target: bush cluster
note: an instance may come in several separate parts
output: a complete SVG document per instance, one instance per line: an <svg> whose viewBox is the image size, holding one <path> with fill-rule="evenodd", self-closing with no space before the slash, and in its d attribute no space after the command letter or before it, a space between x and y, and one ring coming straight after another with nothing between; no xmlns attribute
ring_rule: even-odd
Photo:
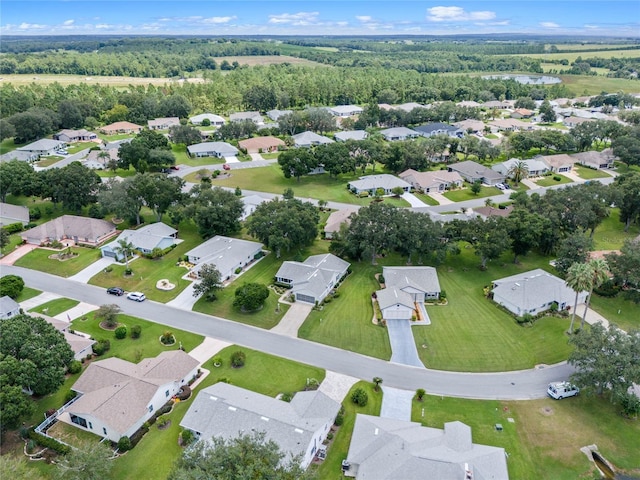
<svg viewBox="0 0 640 480"><path fill-rule="evenodd" d="M38 433L31 429L29 432L29 437L37 443L37 444L50 449L54 451L59 454L64 455L70 452L70 447L61 443L56 440L52 438L47 437Z"/></svg>
<svg viewBox="0 0 640 480"><path fill-rule="evenodd" d="M126 338L127 334L127 330L126 326L120 326L115 329L115 338L118 339L122 339Z"/></svg>
<svg viewBox="0 0 640 480"><path fill-rule="evenodd" d="M107 352L110 348L110 342L111 341L102 339L103 340L98 340L96 344L94 344L92 348L94 353L96 356L100 356Z"/></svg>
<svg viewBox="0 0 640 480"><path fill-rule="evenodd" d="M362 388L358 388L352 393L351 398L352 402L357 405L363 407L367 405L368 401L368 395L366 391Z"/></svg>
<svg viewBox="0 0 640 480"><path fill-rule="evenodd" d="M230 359L232 367L237 368L243 367L245 365L246 359L246 355L243 351L237 350L239 351L235 351L231 356L231 359Z"/></svg>
<svg viewBox="0 0 640 480"><path fill-rule="evenodd" d="M74 361L71 361L68 367L68 371L70 374L74 374L79 373L82 369L82 364L81 362L77 360L72 360Z"/></svg>
<svg viewBox="0 0 640 480"><path fill-rule="evenodd" d="M134 325L131 327L130 334L130 335L132 339L136 339L140 338L141 334L141 326L139 325Z"/></svg>

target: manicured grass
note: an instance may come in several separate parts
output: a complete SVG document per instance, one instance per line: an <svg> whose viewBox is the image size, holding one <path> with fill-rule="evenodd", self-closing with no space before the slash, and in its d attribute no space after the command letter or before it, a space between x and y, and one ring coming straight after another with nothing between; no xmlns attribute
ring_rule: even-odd
<svg viewBox="0 0 640 480"><path fill-rule="evenodd" d="M373 391L373 386L370 382L360 381L354 385L345 398L343 402L344 410L344 422L335 435L333 442L327 452L327 458L318 467L312 466L310 468L317 473L317 478L325 480L339 480L344 478L341 468L341 463L347 456L357 413L378 416L380 412L383 394L382 391L376 392ZM354 404L351 400L351 394L357 388L363 388L368 394L369 400L366 406L360 407Z"/></svg>
<svg viewBox="0 0 640 480"><path fill-rule="evenodd" d="M439 205L439 202L427 194L417 193L412 193L419 199L428 205L433 206Z"/></svg>
<svg viewBox="0 0 640 480"><path fill-rule="evenodd" d="M181 278L189 272L184 268L176 265L180 257L203 241L197 232L194 224L187 222L180 224L178 238L184 240L171 251L159 259L150 259L141 257L129 262L129 266L133 271L133 275L125 276L126 265L122 264L113 264L112 271L108 272L103 271L92 277L89 283L107 288L114 286L118 286L128 291L139 291L144 292L148 299L165 303L176 297L191 282ZM162 279L167 279L176 286L173 290L166 291L157 289L155 284Z"/></svg>
<svg viewBox="0 0 640 480"><path fill-rule="evenodd" d="M299 182L294 178L285 179L279 164L274 164L267 167L232 170L228 177L220 178L212 180L213 186L239 187L243 189L262 191L278 194L282 194L286 188L292 188L296 196L360 205L367 205L372 202L373 198L359 198L347 189L347 182L357 179L363 175L360 170L357 175L344 174L334 178L326 174L313 175L301 177ZM408 207L409 203L399 198L385 197L383 202L402 207ZM375 173L383 173L378 166ZM372 170L368 169L366 173L371 174Z"/></svg>
<svg viewBox="0 0 640 480"><path fill-rule="evenodd" d="M70 154L74 154L83 150L98 146L99 145L95 142L82 142L74 144L73 144L66 148L66 149L69 153Z"/></svg>
<svg viewBox="0 0 640 480"><path fill-rule="evenodd" d="M24 288L16 300L19 303L34 297L35 297L43 292L26 286Z"/></svg>
<svg viewBox="0 0 640 480"><path fill-rule="evenodd" d="M19 232L15 234L11 234L9 238L9 242L1 249L2 255L6 255L10 253L15 250L18 246L22 244L22 240Z"/></svg>
<svg viewBox="0 0 640 480"><path fill-rule="evenodd" d="M71 299L65 298L58 298L37 306L29 311L32 312L41 313L52 317L68 310L74 307L80 303L79 301Z"/></svg>
<svg viewBox="0 0 640 480"><path fill-rule="evenodd" d="M265 160L276 159L279 157L280 153L281 152L274 152L270 153L262 153L261 155Z"/></svg>
<svg viewBox="0 0 640 480"><path fill-rule="evenodd" d="M634 329L640 329L640 305L636 304L629 300L625 299L622 292L615 297L611 298L601 297L596 294L594 294L590 304L591 308L606 318L611 323L626 331Z"/></svg>
<svg viewBox="0 0 640 480"><path fill-rule="evenodd" d="M546 258L530 254L522 259L520 264L513 264L511 255L503 256L502 262L493 262L485 272L478 268L479 260L471 250L462 246L460 255L450 257L444 265L438 268L438 275L441 288L447 293L448 306L426 306L432 322L431 326L414 326L413 331L420 358L428 368L457 371L501 371L531 368L540 363L551 364L566 360L570 351L565 334L570 320L553 317L546 317L539 320L531 327L518 326L513 317L484 296L483 287L489 285L492 280L538 268L549 268Z"/></svg>
<svg viewBox="0 0 640 480"><path fill-rule="evenodd" d="M477 195L472 192L470 188L469 184L465 184L465 188L446 192L443 195L450 200L454 202L458 202L493 196L498 195L504 193L496 187L487 187L483 186L480 191Z"/></svg>
<svg viewBox="0 0 640 480"><path fill-rule="evenodd" d="M601 170L596 170L579 165L575 164L573 168L575 174L584 179L590 179L607 178L611 176L607 173Z"/></svg>
<svg viewBox="0 0 640 480"><path fill-rule="evenodd" d="M102 440L102 437L80 428L75 427L63 422L58 422L51 427L51 428L47 430L47 434L72 446L79 447L84 444L98 442Z"/></svg>
<svg viewBox="0 0 640 480"><path fill-rule="evenodd" d="M221 164L225 163L225 159L216 157L191 157L189 156L185 145L181 144L171 144L172 151L176 158L176 165L200 166L216 164Z"/></svg>
<svg viewBox="0 0 640 480"><path fill-rule="evenodd" d="M209 362L204 366L212 371L196 389L189 400L176 404L168 417L171 421L171 425L168 429L161 431L154 425L134 449L116 460L111 478L119 480L136 480L142 478L162 479L167 477L173 463L183 452L177 441L181 428L179 424L198 392L215 383L222 377L227 378L234 385L271 396L284 392L295 392L304 389L307 378L315 378L321 382L325 375L324 370L301 364L248 349L242 348L247 356L247 363L243 368L233 369L228 367L231 353L242 347L232 346L220 352L224 363L223 367L215 368Z"/></svg>
<svg viewBox="0 0 640 480"><path fill-rule="evenodd" d="M601 76L583 75L558 75L562 81L575 96L584 95L598 95L603 92L616 92L620 91L629 93L637 91L637 80ZM638 55L636 50L636 56Z"/></svg>
<svg viewBox="0 0 640 480"><path fill-rule="evenodd" d="M380 287L374 275L382 270L381 265L403 265L404 261L396 254L379 259L380 265L372 265L368 262L353 262L351 266L352 272L338 289L340 296L324 306L322 311L312 311L298 331L298 337L387 360L391 357L391 349L387 332L385 328L373 324L373 307L371 301L371 294Z"/></svg>
<svg viewBox="0 0 640 480"><path fill-rule="evenodd" d="M95 132L97 133L99 138L107 142L109 142L126 139L135 137L135 135L129 134L123 134L107 135L103 133L99 132Z"/></svg>
<svg viewBox="0 0 640 480"><path fill-rule="evenodd" d="M97 249L93 249L75 246L71 248L72 252L79 254L72 258L61 261L55 258L58 251L40 248L35 249L15 262L16 266L24 267L64 277L69 277L79 272L100 258L100 251Z"/></svg>
<svg viewBox="0 0 640 480"><path fill-rule="evenodd" d="M180 330L170 328L166 326L127 315L121 313L118 317L119 324L125 325L128 331L125 339L117 340L113 331L105 330L100 327L99 322L95 317L95 311L86 314L87 321L81 318L73 319L72 326L75 330L88 334L96 340L104 339L110 341L110 350L97 359L116 357L132 362L137 363L144 358L154 357L164 351L179 349L181 343L185 351L189 352L203 341L203 336ZM177 342L173 345L165 346L159 341L159 337L167 330L171 330ZM137 339L130 339L130 330L133 325L141 325L141 336Z"/></svg>
<svg viewBox="0 0 640 480"><path fill-rule="evenodd" d="M40 157L39 161L35 163L36 166L41 167L47 167L52 165L58 162L64 158L62 156L52 155L53 156Z"/></svg>
<svg viewBox="0 0 640 480"><path fill-rule="evenodd" d="M8 152L12 151L21 146L27 145L25 143L21 144L15 144L13 138L8 138L3 140L0 143L0 154L8 153Z"/></svg>
<svg viewBox="0 0 640 480"><path fill-rule="evenodd" d="M277 310L279 294L271 290L263 308L255 312L243 312L238 308L233 306L236 289L244 283L258 283L266 285L273 283L274 276L285 258L277 259L274 253L270 253L255 264L222 290L217 293L217 299L211 303L200 297L192 310L212 315L218 316L262 328L269 329L277 325L289 308L287 304L280 304L278 313ZM285 259L290 259L291 255L287 255Z"/></svg>
<svg viewBox="0 0 640 480"><path fill-rule="evenodd" d="M556 173L550 176L547 176L535 181L536 184L542 187L547 187L564 184L572 183L574 181L561 174ZM560 180L555 180L554 178L560 178Z"/></svg>
<svg viewBox="0 0 640 480"><path fill-rule="evenodd" d="M135 176L136 172L133 168L127 169L122 169L118 168L115 173L111 170L94 170L100 177L105 178L119 177L123 178Z"/></svg>
<svg viewBox="0 0 640 480"><path fill-rule="evenodd" d="M620 213L618 208L611 208L609 217L605 218L599 226L597 227L593 237L594 243L594 250L615 250L620 249L625 240L637 237L640 232L640 226L636 225L631 225L628 232L624 232L624 223L620 222Z"/></svg>

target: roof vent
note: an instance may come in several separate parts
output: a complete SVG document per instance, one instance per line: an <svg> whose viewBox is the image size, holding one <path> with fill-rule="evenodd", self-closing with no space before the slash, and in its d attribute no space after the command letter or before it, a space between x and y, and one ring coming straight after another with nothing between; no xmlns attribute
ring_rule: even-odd
<svg viewBox="0 0 640 480"><path fill-rule="evenodd" d="M264 416L261 416L261 420L268 422L269 420L269 418Z"/></svg>
<svg viewBox="0 0 640 480"><path fill-rule="evenodd" d="M217 401L218 399L218 398L214 396L210 396L210 399L214 401Z"/></svg>
<svg viewBox="0 0 640 480"><path fill-rule="evenodd" d="M303 430L298 428L293 429L295 430L295 432L302 434L303 432Z"/></svg>
<svg viewBox="0 0 640 480"><path fill-rule="evenodd" d="M377 428L375 428L374 433L374 435L378 435L379 431L379 429Z"/></svg>
<svg viewBox="0 0 640 480"><path fill-rule="evenodd" d="M227 408L231 411L236 411L237 409L236 407L230 406Z"/></svg>

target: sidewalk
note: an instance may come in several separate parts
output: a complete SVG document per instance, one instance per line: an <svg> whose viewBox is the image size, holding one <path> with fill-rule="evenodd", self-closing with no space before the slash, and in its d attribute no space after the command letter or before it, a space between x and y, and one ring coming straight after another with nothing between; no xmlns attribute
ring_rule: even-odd
<svg viewBox="0 0 640 480"><path fill-rule="evenodd" d="M23 244L25 245L18 246L15 250L1 258L0 259L0 265L12 265L19 259L30 252L39 246L28 244Z"/></svg>
<svg viewBox="0 0 640 480"><path fill-rule="evenodd" d="M62 297L59 295L47 292L40 293L41 294L24 301L20 303L20 307L26 312L38 306L48 302Z"/></svg>
<svg viewBox="0 0 640 480"><path fill-rule="evenodd" d="M327 370L325 377L318 390L326 395L330 398L339 403L342 403L351 388L359 379Z"/></svg>
<svg viewBox="0 0 640 480"><path fill-rule="evenodd" d="M64 321L69 322L99 308L94 305L82 302L70 309L59 314L54 316L54 318Z"/></svg>
<svg viewBox="0 0 640 480"><path fill-rule="evenodd" d="M69 278L70 280L74 280L83 283L88 283L91 278L105 269L112 264L116 262L115 258L109 257L103 257L98 260L79 272Z"/></svg>

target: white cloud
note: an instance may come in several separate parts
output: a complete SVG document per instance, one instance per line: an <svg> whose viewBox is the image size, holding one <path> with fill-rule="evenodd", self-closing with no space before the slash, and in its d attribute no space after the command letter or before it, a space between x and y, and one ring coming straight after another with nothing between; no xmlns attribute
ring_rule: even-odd
<svg viewBox="0 0 640 480"><path fill-rule="evenodd" d="M269 15L269 19L268 23L273 24L286 24L296 26L305 26L319 23L318 21L319 12L299 12L294 14L286 13L275 15Z"/></svg>
<svg viewBox="0 0 640 480"><path fill-rule="evenodd" d="M32 24L24 22L20 24L18 28L21 30L39 30L47 28L47 25L37 24Z"/></svg>
<svg viewBox="0 0 640 480"><path fill-rule="evenodd" d="M100 23L102 24L96 24L95 27L97 29L108 29L112 28L112 25L104 23Z"/></svg>
<svg viewBox="0 0 640 480"><path fill-rule="evenodd" d="M374 19L370 16L362 15L364 16L356 16L356 19L364 23L370 22Z"/></svg>
<svg viewBox="0 0 640 480"><path fill-rule="evenodd" d="M539 25L544 28L555 29L560 27L560 25L554 22L540 22L540 24Z"/></svg>
<svg viewBox="0 0 640 480"><path fill-rule="evenodd" d="M590 24L586 24L585 23L584 28L591 30L595 30L601 28L597 25Z"/></svg>
<svg viewBox="0 0 640 480"><path fill-rule="evenodd" d="M491 20L496 17L496 13L491 11L465 11L462 7L452 6L448 7L444 6L437 6L428 9L427 20L434 22L453 22L482 21Z"/></svg>
<svg viewBox="0 0 640 480"><path fill-rule="evenodd" d="M65 26L69 26L73 25L75 21L72 19L70 19L63 22L64 27Z"/></svg>
<svg viewBox="0 0 640 480"><path fill-rule="evenodd" d="M207 24L223 24L228 23L233 20L237 19L237 17L235 16L227 16L223 17L214 17L206 18L202 19L202 23Z"/></svg>

